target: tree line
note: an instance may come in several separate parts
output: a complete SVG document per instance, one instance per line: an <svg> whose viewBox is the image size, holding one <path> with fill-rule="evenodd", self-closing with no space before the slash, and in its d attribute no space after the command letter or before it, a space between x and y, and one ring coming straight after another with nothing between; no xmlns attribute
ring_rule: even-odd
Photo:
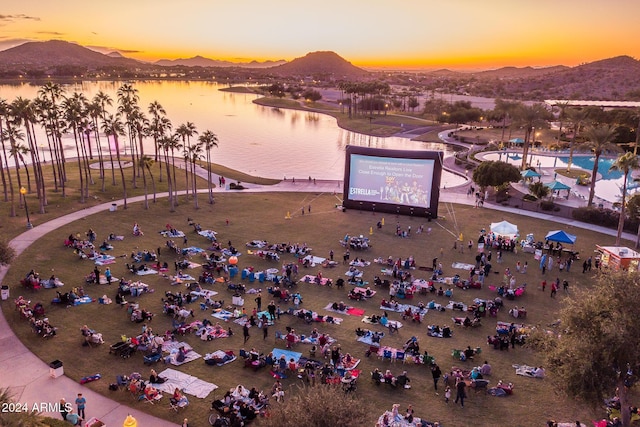
<svg viewBox="0 0 640 427"><path fill-rule="evenodd" d="M48 82L40 88L34 100L18 97L11 102L0 98L0 177L2 184L4 201L10 203L10 216L16 216L16 207L22 208L27 194L36 193L40 213L45 213L48 202L48 192L60 192L63 198L67 195L68 161L76 161L78 171L80 202L84 203L89 196L89 189L97 179L101 181L101 192L105 191L109 168L111 185L119 185L115 174L118 168L125 210L127 206L127 183L124 172L125 167L131 166L133 170L131 185L136 189L140 178L144 189L144 208L149 208L148 176L151 181L154 203L156 199L155 179L151 167L157 162L159 166L159 181L166 179L169 190L169 201L172 212L178 203L175 158L180 156L184 162L187 199L192 195L195 207L198 208L196 169L198 160L207 159L209 179L211 176L211 149L218 146L218 138L212 131L206 130L199 135L195 124L187 122L174 127L161 104L155 100L149 104L145 113L139 101L138 90L127 82L118 89L116 101L101 90L90 100L81 92L66 93L64 87L56 83ZM46 145L51 154L52 182L45 180L42 165L46 160L37 149ZM63 144L63 135L73 135L75 159L67 159ZM153 139L154 153L145 153L144 141L149 138ZM130 152L131 165L124 163L121 155L123 147ZM211 179L208 180L208 203L214 203ZM38 141L37 127L43 131L46 141ZM98 170L94 171L91 166L97 156ZM103 141L107 143L106 150Z"/></svg>

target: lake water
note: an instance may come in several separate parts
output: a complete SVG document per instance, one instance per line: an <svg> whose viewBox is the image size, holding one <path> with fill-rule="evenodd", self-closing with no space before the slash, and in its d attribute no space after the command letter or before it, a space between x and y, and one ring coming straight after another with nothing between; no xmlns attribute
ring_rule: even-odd
<svg viewBox="0 0 640 427"><path fill-rule="evenodd" d="M157 100L165 109L174 129L188 121L194 123L199 133L210 130L218 136L219 146L212 150L212 161L252 175L273 178L294 177L342 180L344 175L345 145L355 145L391 149L422 150L440 150L445 152L445 157L452 155L455 148L444 144L422 143L399 137L378 138L347 131L338 127L334 118L323 114L266 107L252 103L256 95L220 91L220 86L214 83L200 82L150 81L133 83L139 94L139 104L146 114L148 105ZM99 90L106 93L115 101L110 111L115 113L117 94L121 82L83 82L65 86L66 93L81 92L90 100ZM0 97L10 102L18 96L34 99L41 86L26 84L16 85L0 85ZM442 185L448 187L463 184L465 178L443 171ZM70 155L75 155L73 136L66 136L65 147L70 150ZM144 147L147 154L153 151L153 141L149 139ZM43 133L37 137L46 145L45 137Z"/></svg>

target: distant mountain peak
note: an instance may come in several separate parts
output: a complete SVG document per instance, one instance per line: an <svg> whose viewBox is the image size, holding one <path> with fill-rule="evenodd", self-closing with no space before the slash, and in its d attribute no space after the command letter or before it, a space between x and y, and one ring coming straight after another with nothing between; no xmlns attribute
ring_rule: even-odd
<svg viewBox="0 0 640 427"><path fill-rule="evenodd" d="M318 74L330 74L337 78L346 77L361 77L369 74L366 70L356 67L336 53L332 51L318 51L307 53L305 56L297 58L288 63L275 67L271 69L274 73L282 75L291 75L308 76Z"/></svg>

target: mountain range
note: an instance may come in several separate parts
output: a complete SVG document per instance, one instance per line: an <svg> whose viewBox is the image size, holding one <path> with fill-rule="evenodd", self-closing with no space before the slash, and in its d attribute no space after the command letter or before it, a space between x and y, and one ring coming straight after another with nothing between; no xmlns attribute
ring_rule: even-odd
<svg viewBox="0 0 640 427"><path fill-rule="evenodd" d="M391 74L385 71L369 71L355 66L334 52L328 51L313 52L291 61L241 62L224 61L197 56L192 58L160 61L149 63L125 57L119 52L104 54L70 42L53 40L44 42L29 42L0 52L0 77L13 77L24 74L42 77L44 73L54 75L67 76L92 70L117 70L118 76L123 69L140 76L169 74L168 67L178 67L183 76L197 75L201 78L207 75L193 70L219 70L229 76L235 75L233 69L246 69L245 73L258 78L312 78L316 80L351 80L366 79L387 80ZM482 96L521 99L615 99L640 100L640 61L628 56L619 56L573 67L559 66L541 68L527 67L508 67L478 72L463 72L444 69L433 71L415 72L423 83L451 88L458 87L457 91ZM419 81L408 78L409 85Z"/></svg>
<svg viewBox="0 0 640 427"><path fill-rule="evenodd" d="M161 66L187 66L210 67L232 67L255 68L267 68L285 64L286 60L280 60L274 61L268 60L263 62L255 61L255 60L248 62L236 62L206 58L199 55L191 58L168 60L169 59L164 59L156 61L153 64Z"/></svg>

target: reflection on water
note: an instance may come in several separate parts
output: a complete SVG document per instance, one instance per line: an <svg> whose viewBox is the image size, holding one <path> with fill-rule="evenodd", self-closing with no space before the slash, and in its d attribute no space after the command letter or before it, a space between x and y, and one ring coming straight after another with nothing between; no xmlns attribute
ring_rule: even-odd
<svg viewBox="0 0 640 427"><path fill-rule="evenodd" d="M223 92L217 84L205 82L161 81L146 81L133 83L138 92L141 109L146 112L151 102L158 101L165 109L174 129L188 121L195 123L200 134L207 130L213 131L219 137L219 146L212 151L212 161L254 175L273 178L287 176L316 177L320 179L342 179L344 174L345 146L349 144L379 148L414 150L442 150L447 157L453 154L454 148L442 144L422 143L399 137L379 138L346 131L338 127L334 118L323 114L260 106L251 102L258 97L254 94ZM113 114L116 109L117 91L122 82L99 81L75 83L65 86L67 95L80 90L90 100L100 91L109 95L114 103L110 110ZM22 84L18 85L0 85L0 96L10 102L18 96L31 99L37 96L40 85ZM458 185L464 182L463 178L443 172L443 185L450 186ZM64 144L74 150L73 136L65 136ZM145 152L153 152L153 143L150 139L145 142ZM40 130L38 141L46 141L44 133Z"/></svg>

